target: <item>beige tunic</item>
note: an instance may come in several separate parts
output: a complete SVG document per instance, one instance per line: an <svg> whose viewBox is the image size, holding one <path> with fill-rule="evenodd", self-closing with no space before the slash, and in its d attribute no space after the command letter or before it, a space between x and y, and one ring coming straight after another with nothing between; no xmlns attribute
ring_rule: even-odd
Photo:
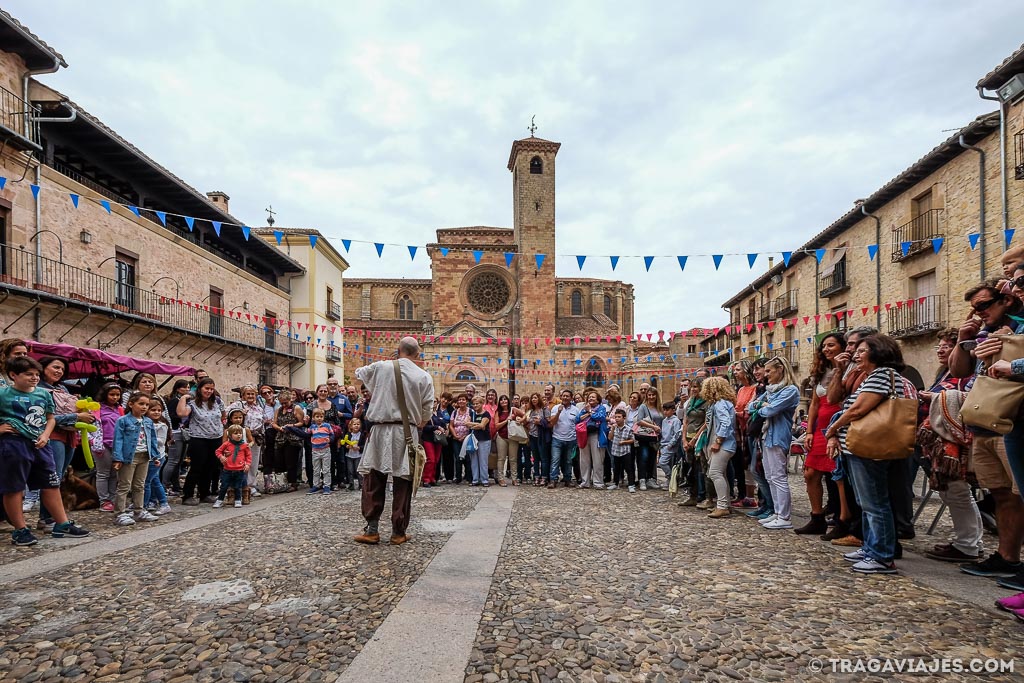
<svg viewBox="0 0 1024 683"><path fill-rule="evenodd" d="M406 450L402 420L396 389L394 368L392 360L384 360L357 369L354 374L369 389L372 398L366 417L373 425L366 443L358 471L364 474L372 470L403 478L411 478L410 465ZM411 359L401 358L400 362L406 399L413 439L418 443L420 430L418 425L429 420L434 407L434 393L433 382L429 374L420 368Z"/></svg>

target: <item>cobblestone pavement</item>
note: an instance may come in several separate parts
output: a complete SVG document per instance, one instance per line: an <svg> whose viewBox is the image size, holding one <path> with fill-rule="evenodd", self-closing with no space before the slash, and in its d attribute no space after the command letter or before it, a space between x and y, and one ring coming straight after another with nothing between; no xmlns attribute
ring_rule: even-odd
<svg viewBox="0 0 1024 683"><path fill-rule="evenodd" d="M358 493L340 493L329 497L292 494L288 503L44 574L0 592L0 679L29 683L36 680L65 681L331 681L344 669L450 536L442 520L465 519L481 496L479 492L451 487L426 491L415 501L414 542L401 546L360 547L349 540L360 528ZM197 514L217 514L204 505Z"/></svg>
<svg viewBox="0 0 1024 683"><path fill-rule="evenodd" d="M776 681L843 679L839 676L812 672L812 660L851 657L1013 657L1020 653L1021 625L1006 615L970 604L903 576L860 576L852 573L837 547L789 532L764 530L751 520L734 515L726 520L711 520L694 508L679 508L662 492L551 491L529 487L519 492L465 678L466 683L502 681L652 681L753 680ZM979 680L1020 680L1024 660L1018 658L1016 675L991 675ZM954 566L948 568L950 582L987 580L961 575ZM807 501L798 476L792 479L796 501ZM919 534L919 546L945 539L941 529L934 538ZM912 676L912 680L966 680L948 676ZM930 521L938 507L930 504L918 528ZM847 675L847 680L882 680L862 674ZM991 583L992 599L1009 594Z"/></svg>

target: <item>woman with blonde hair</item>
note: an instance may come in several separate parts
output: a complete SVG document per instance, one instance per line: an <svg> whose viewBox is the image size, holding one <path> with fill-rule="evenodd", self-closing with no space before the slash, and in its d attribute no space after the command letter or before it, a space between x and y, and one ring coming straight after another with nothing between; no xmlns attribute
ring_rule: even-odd
<svg viewBox="0 0 1024 683"><path fill-rule="evenodd" d="M758 522L769 530L792 529L791 516L791 495L788 482L787 463L790 446L792 441L793 415L801 399L795 376L788 361L782 357L773 357L765 363L765 376L768 382L766 394L748 406L748 411L765 419L762 434L762 460L766 478L770 486L775 513Z"/></svg>
<svg viewBox="0 0 1024 683"><path fill-rule="evenodd" d="M728 381L722 377L714 376L704 381L699 394L707 407L707 420L705 453L709 463L709 476L717 493L715 508L708 516L712 518L728 517L731 513L729 484L726 474L729 463L737 450L735 405L736 399L736 392Z"/></svg>
<svg viewBox="0 0 1024 683"><path fill-rule="evenodd" d="M650 386L643 395L644 401L639 410L637 423L640 429L636 433L639 449L639 458L637 462L637 476L640 490L658 489L659 485L656 478L659 443L664 415L661 411L661 404L659 394L656 388Z"/></svg>

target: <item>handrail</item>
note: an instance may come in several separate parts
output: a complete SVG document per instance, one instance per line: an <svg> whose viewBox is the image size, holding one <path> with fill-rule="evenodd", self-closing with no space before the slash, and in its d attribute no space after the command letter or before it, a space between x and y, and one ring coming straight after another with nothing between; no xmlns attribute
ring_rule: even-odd
<svg viewBox="0 0 1024 683"><path fill-rule="evenodd" d="M943 236L942 221L943 208L935 208L924 212L913 219L893 230L892 257L892 262L899 262L911 256L931 248L931 240ZM904 255L904 245L908 246Z"/></svg>

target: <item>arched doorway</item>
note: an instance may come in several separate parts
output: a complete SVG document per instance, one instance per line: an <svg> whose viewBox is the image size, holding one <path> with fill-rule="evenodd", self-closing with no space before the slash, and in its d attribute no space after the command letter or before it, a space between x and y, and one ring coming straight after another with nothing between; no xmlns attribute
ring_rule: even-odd
<svg viewBox="0 0 1024 683"><path fill-rule="evenodd" d="M593 357L587 362L585 374L585 387L602 387L605 383L603 367L599 359Z"/></svg>

